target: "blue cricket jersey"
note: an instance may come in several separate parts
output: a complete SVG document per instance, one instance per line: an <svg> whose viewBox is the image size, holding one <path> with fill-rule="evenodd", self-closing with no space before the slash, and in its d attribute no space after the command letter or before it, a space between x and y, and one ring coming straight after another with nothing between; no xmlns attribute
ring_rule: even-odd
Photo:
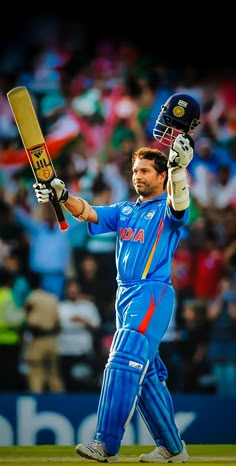
<svg viewBox="0 0 236 466"><path fill-rule="evenodd" d="M90 234L99 234L111 231L116 232L116 259L118 287L116 297L116 329L127 329L134 330L145 335L149 344L149 355L150 361L156 356L160 343L168 327L174 307L175 293L171 283L171 263L185 224L189 216L189 209L184 211L183 216L179 219L174 216L167 202L167 193L142 203L139 197L136 202L127 201L114 204L110 206L93 206L98 215L98 224L88 224Z"/></svg>
<svg viewBox="0 0 236 466"><path fill-rule="evenodd" d="M125 284L137 282L145 279L163 282L171 284L171 263L185 224L186 224L189 216L189 209L185 210L182 218L176 218L167 203L167 194L163 194L150 200L143 202L138 198L136 202L126 201L107 206L92 206L98 215L98 224L88 223L89 233L93 235L114 231L117 235L116 244L116 254L117 280L118 284Z"/></svg>

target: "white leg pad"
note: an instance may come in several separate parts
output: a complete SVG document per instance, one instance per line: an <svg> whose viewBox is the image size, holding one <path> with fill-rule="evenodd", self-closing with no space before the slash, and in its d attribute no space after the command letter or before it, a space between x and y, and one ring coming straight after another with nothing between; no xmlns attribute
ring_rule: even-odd
<svg viewBox="0 0 236 466"><path fill-rule="evenodd" d="M187 173L185 168L179 167L178 168L174 167L175 168L169 168L168 173L168 198L170 199L172 207L177 211L182 211L189 207L190 202L189 193L189 188L187 182Z"/></svg>

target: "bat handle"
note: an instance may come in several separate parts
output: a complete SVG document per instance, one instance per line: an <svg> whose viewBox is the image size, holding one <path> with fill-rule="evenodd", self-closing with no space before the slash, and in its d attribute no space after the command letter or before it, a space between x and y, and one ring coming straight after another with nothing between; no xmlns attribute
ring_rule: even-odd
<svg viewBox="0 0 236 466"><path fill-rule="evenodd" d="M54 197L51 201L52 204L58 221L59 227L61 231L65 231L68 230L68 224L66 220L60 204L55 195Z"/></svg>

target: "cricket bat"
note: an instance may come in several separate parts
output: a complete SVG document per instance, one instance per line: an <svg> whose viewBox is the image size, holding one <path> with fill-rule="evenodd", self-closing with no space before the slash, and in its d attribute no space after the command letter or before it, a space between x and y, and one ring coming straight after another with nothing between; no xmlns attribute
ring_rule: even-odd
<svg viewBox="0 0 236 466"><path fill-rule="evenodd" d="M7 93L7 97L24 147L36 181L44 184L52 189L50 184L51 180L57 176L39 123L39 121L34 108L31 97L26 87L22 86L19 86L12 89ZM60 230L65 231L69 228L61 206L55 195L51 201L53 207L57 218Z"/></svg>

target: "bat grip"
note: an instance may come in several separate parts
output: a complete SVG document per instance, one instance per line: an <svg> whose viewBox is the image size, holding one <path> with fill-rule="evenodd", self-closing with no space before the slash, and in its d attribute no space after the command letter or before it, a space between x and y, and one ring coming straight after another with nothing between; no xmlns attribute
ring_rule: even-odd
<svg viewBox="0 0 236 466"><path fill-rule="evenodd" d="M68 230L68 224L66 220L61 206L59 202L56 197L55 195L51 201L52 204L58 221L59 227L61 231L65 231Z"/></svg>

